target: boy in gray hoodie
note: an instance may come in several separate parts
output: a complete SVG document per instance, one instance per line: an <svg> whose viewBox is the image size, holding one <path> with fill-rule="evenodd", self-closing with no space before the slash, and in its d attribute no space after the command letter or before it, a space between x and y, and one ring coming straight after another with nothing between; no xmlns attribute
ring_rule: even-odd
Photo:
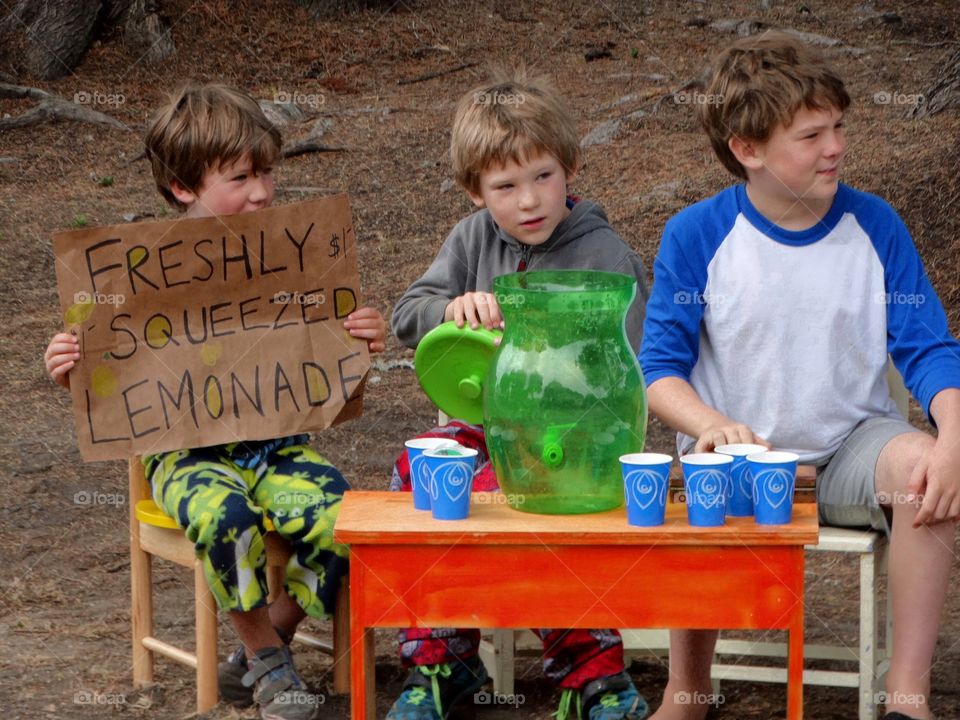
<svg viewBox="0 0 960 720"><path fill-rule="evenodd" d="M513 78L498 78L465 94L457 106L451 141L451 154L455 177L479 210L459 222L446 239L431 266L402 296L391 315L394 334L406 345L414 348L426 333L446 321L491 329L503 327L503 320L491 287L494 277L525 270L580 269L620 272L637 278L638 293L627 315L626 330L633 349L639 350L647 296L646 271L638 255L612 230L602 209L594 203L567 196L567 188L579 166L579 143L572 115L555 89L542 79L528 80L520 74ZM536 629L543 643L545 674L563 690L558 720L576 715L593 720L638 720L646 716L647 706L624 669L622 641L617 630ZM488 679L477 654L479 631L470 628L412 628L400 631L400 652L403 663L412 668L401 694L387 715L387 720L438 720L446 717L451 705L468 698ZM484 444L482 427L455 420L422 436L452 438L479 451L474 490L489 490L498 487ZM409 465L404 451L394 468L392 489L409 490Z"/></svg>

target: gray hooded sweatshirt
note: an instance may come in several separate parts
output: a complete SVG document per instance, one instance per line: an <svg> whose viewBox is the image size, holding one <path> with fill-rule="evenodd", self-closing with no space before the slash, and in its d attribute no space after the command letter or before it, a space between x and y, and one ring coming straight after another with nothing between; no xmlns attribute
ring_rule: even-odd
<svg viewBox="0 0 960 720"><path fill-rule="evenodd" d="M519 270L523 259L527 270L575 269L619 272L636 278L638 286L636 297L627 314L626 329L629 340L635 352L639 351L646 304L649 294L646 271L640 258L611 227L603 210L593 202L582 200L574 205L569 215L560 223L547 241L537 246L523 245L496 225L487 208L472 214L456 225L444 242L437 256L424 274L410 286L395 306L391 320L394 333L403 344L414 348L425 334L443 322L444 310L451 300L468 292L492 292L493 278Z"/></svg>

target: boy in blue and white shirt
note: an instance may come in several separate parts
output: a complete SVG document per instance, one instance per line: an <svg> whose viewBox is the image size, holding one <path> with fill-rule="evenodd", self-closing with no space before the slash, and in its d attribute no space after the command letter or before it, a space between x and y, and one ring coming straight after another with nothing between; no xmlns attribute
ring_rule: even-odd
<svg viewBox="0 0 960 720"><path fill-rule="evenodd" d="M801 461L818 467L817 493L822 522L837 525L870 525L891 531L889 582L893 603L893 657L886 680L888 720L931 719L929 677L960 514L960 350L904 223L884 200L838 183L839 172L847 147L842 120L850 100L842 82L818 53L787 34L770 33L737 41L714 60L711 82L697 111L720 161L744 182L684 210L667 223L656 263L640 353L651 410L678 431L679 452L708 451L724 443L761 443L800 454ZM672 631L670 676L661 707L651 720L702 720L708 707L681 700L710 695L710 666L717 631ZM886 378L888 354L940 434L935 439L905 423L891 400Z"/></svg>

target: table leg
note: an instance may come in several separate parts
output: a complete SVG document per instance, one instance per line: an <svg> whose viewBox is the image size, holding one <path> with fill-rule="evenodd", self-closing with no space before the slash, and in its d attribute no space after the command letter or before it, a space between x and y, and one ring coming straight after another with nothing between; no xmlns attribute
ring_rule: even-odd
<svg viewBox="0 0 960 720"><path fill-rule="evenodd" d="M361 628L352 631L351 654L351 716L352 720L375 720L376 707L375 698L375 678L374 665L375 653L373 628Z"/></svg>
<svg viewBox="0 0 960 720"><path fill-rule="evenodd" d="M357 563L351 563L350 582L350 620L351 710L351 720L375 720L376 709L375 694L375 638L374 629L365 627L365 619L362 614L363 573L356 567Z"/></svg>
<svg viewBox="0 0 960 720"><path fill-rule="evenodd" d="M788 632L787 713L787 720L802 720L803 714L803 644L804 640L803 611L802 603L798 603L795 608Z"/></svg>

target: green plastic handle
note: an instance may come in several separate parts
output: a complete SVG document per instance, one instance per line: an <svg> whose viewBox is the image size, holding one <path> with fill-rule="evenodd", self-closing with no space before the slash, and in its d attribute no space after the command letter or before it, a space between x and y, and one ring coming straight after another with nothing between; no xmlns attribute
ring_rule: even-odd
<svg viewBox="0 0 960 720"><path fill-rule="evenodd" d="M481 378L475 375L461 379L458 384L458 388L462 396L471 399L475 399L479 397L482 391Z"/></svg>

